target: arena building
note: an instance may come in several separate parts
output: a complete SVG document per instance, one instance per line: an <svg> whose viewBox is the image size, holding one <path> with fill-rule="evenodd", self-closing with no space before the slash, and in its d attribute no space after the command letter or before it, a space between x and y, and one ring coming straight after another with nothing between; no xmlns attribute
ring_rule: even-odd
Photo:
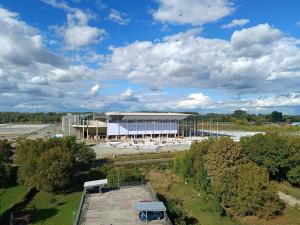
<svg viewBox="0 0 300 225"><path fill-rule="evenodd" d="M135 112L131 113L125 112L109 112L107 113L96 114L94 113L90 114L76 115L69 114L62 117L62 129L65 135L74 135L79 139L125 139L127 138L132 139L149 137L153 138L162 137L186 137L196 135L197 127L197 117L191 114L177 113L155 113Z"/></svg>

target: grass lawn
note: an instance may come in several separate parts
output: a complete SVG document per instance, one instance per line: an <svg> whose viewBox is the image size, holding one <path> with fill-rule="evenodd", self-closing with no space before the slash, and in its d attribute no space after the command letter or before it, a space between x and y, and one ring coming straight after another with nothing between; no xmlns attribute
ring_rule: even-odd
<svg viewBox="0 0 300 225"><path fill-rule="evenodd" d="M189 184L185 184L183 179L175 175L171 171L162 172L156 171L152 171L149 175L149 179L154 189L161 195L169 202L175 200L180 203L176 205L177 210L184 212L192 222L188 224L215 225L234 225L235 223L228 217L221 217L214 209L214 203L202 194L194 190Z"/></svg>
<svg viewBox="0 0 300 225"><path fill-rule="evenodd" d="M43 192L39 192L28 205L27 208L29 209L35 206L37 210L36 214L31 224L56 225L72 225L73 217L73 212L77 210L80 200L82 192L75 192L70 194L62 195L56 195L48 193Z"/></svg>
<svg viewBox="0 0 300 225"><path fill-rule="evenodd" d="M0 215L8 209L10 208L23 199L30 189L28 187L22 186L15 186L13 187L12 187L4 189L0 189Z"/></svg>

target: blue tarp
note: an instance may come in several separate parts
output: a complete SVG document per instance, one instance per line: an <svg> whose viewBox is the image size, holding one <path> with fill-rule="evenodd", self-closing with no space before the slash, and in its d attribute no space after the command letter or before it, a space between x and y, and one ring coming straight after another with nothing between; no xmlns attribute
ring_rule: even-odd
<svg viewBox="0 0 300 225"><path fill-rule="evenodd" d="M157 202L139 202L135 204L135 210L138 211L154 211L152 212L159 211L164 211L165 213L166 209L166 208L162 202L161 202L155 201Z"/></svg>

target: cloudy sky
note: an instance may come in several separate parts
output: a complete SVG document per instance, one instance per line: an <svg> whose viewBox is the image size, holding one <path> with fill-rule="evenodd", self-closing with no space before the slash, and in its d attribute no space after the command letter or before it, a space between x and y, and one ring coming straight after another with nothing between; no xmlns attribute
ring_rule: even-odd
<svg viewBox="0 0 300 225"><path fill-rule="evenodd" d="M133 111L142 110L187 111L227 113L239 108L254 113L267 113L273 110L279 110L286 114L300 114L300 2L293 0L169 0L70 0L66 1L52 0L0 0L0 111Z"/></svg>

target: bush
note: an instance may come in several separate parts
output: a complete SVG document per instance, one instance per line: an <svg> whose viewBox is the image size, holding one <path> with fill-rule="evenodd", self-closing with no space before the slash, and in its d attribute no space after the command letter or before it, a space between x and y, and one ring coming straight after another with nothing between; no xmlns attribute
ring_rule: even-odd
<svg viewBox="0 0 300 225"><path fill-rule="evenodd" d="M297 185L295 186L300 186L300 165L299 165L295 167L290 170L289 171L287 175L288 179L288 181L292 184Z"/></svg>

